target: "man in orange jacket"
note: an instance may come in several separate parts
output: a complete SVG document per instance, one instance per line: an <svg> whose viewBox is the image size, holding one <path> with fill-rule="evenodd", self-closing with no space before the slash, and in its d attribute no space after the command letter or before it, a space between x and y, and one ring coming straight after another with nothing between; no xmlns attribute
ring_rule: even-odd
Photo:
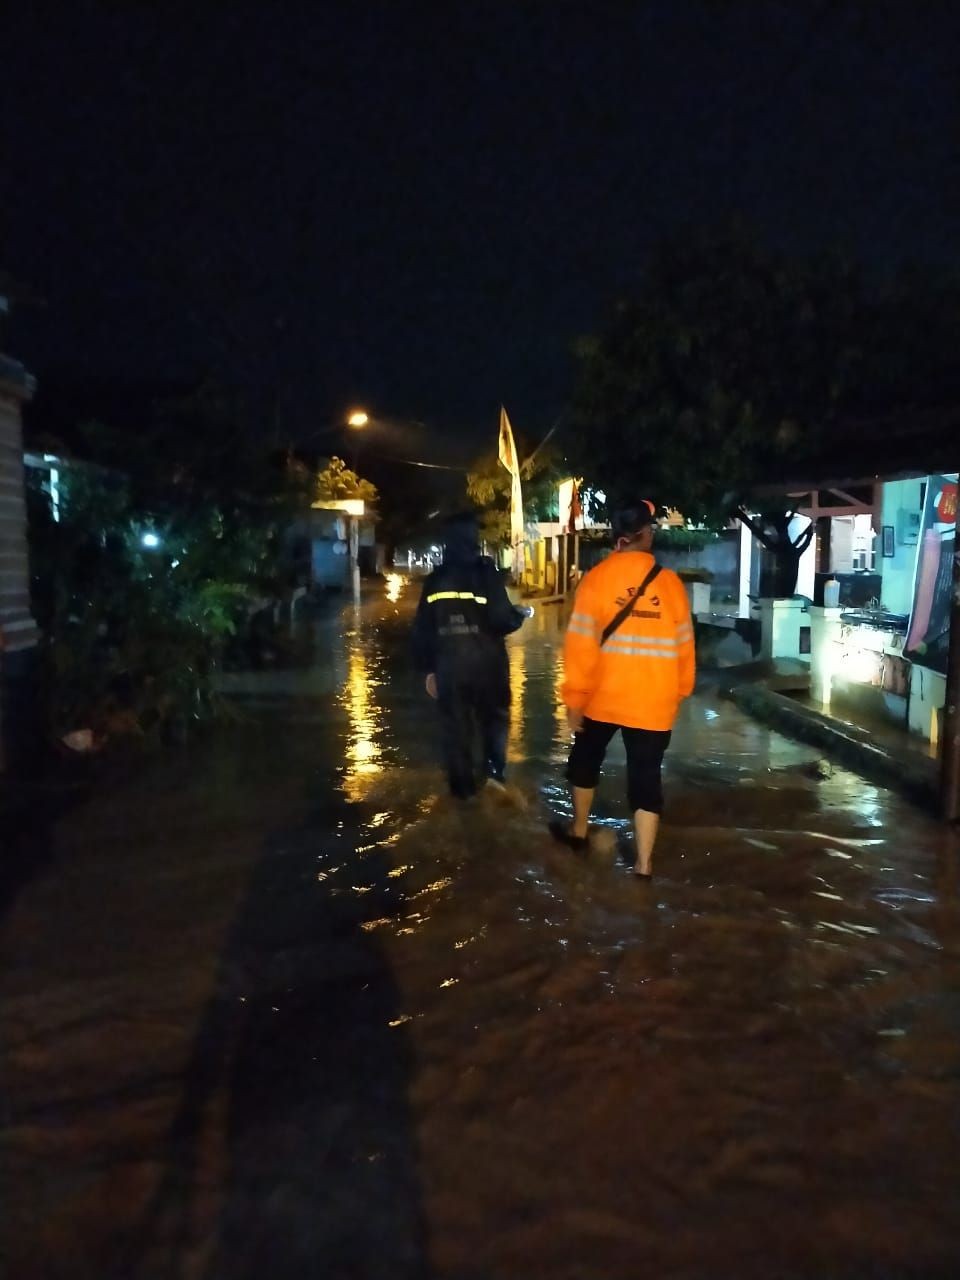
<svg viewBox="0 0 960 1280"><path fill-rule="evenodd" d="M564 644L565 679L562 694L574 740L566 773L573 790L574 824L550 823L553 836L578 852L586 849L590 811L606 750L617 729L621 731L627 754L629 803L634 813L637 853L634 872L645 881L651 878L652 857L662 806L661 764L681 701L692 693L695 679L695 656L692 623L686 592L676 573L658 566L652 554L656 507L646 499L638 507L621 513L614 522L616 551L586 574L578 589Z"/></svg>

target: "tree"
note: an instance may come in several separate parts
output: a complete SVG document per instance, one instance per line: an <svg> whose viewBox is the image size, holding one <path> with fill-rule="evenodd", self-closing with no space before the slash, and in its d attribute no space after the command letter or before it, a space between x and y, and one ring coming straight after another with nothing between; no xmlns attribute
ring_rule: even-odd
<svg viewBox="0 0 960 1280"><path fill-rule="evenodd" d="M316 499L322 501L336 501L350 499L362 499L371 509L376 505L378 494L376 487L368 481L359 477L357 473L346 466L343 460L334 455L318 473L316 480Z"/></svg>
<svg viewBox="0 0 960 1280"><path fill-rule="evenodd" d="M836 255L796 261L761 248L739 228L708 236L664 244L652 258L635 298L619 303L603 333L578 343L579 378L573 411L578 430L570 448L580 471L615 504L627 504L643 493L681 511L689 519L718 529L733 515L743 519L778 559L777 591L793 593L800 556L813 534L807 530L795 541L788 533L792 511L786 498L756 500L758 487L788 486L797 465L820 450L843 410L856 401L864 374L863 332L864 293L858 271Z"/></svg>
<svg viewBox="0 0 960 1280"><path fill-rule="evenodd" d="M481 538L488 544L501 547L510 545L510 520L511 476L501 464L496 450L491 450L477 459L467 473L466 482L467 498L479 510ZM561 477L561 458L550 444L534 450L525 449L525 441L517 439L518 454L525 459L520 465L525 519L534 521L548 518L555 513L558 481Z"/></svg>
<svg viewBox="0 0 960 1280"><path fill-rule="evenodd" d="M59 733L87 725L103 736L177 732L217 709L214 675L228 641L243 628L256 603L282 595L292 585L281 544L290 519L312 499L313 475L280 455L249 446L237 430L233 398L210 383L188 396L158 405L153 416L133 430L121 431L90 422L80 431L84 463L72 462L61 469L60 519L56 521L34 471L29 492L35 613L43 628L50 728Z"/></svg>

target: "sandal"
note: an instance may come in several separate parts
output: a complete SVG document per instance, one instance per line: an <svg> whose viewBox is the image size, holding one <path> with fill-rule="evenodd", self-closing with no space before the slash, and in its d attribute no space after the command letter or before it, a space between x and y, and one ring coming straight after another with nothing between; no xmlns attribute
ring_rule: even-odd
<svg viewBox="0 0 960 1280"><path fill-rule="evenodd" d="M569 825L558 820L554 820L547 825L552 836L560 843L565 845L576 853L585 853L589 846L589 838L575 836L570 829Z"/></svg>

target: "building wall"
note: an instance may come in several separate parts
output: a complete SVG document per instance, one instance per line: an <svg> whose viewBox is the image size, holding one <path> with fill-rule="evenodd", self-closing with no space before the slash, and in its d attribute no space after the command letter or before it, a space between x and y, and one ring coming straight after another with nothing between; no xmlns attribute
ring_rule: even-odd
<svg viewBox="0 0 960 1280"><path fill-rule="evenodd" d="M674 570L685 569L702 569L713 575L711 596L714 602L736 603L738 597L740 544L739 529L723 531L719 539L710 542L700 550L685 550L668 548L655 542L655 555L658 561L666 567Z"/></svg>
<svg viewBox="0 0 960 1280"><path fill-rule="evenodd" d="M909 727L911 731L934 741L939 741L942 728L942 715L946 700L946 678L938 673L913 663L911 674L909 709Z"/></svg>
<svg viewBox="0 0 960 1280"><path fill-rule="evenodd" d="M315 537L312 542L312 580L314 587L341 590L346 589L350 581L350 557L344 552L337 554L337 545L341 548L345 545L330 538Z"/></svg>
<svg viewBox="0 0 960 1280"><path fill-rule="evenodd" d="M891 558L883 558L878 545L877 567L882 575L882 605L893 613L909 614L911 610L918 543L901 541L903 530L900 512L919 512L921 508L922 479L910 479L883 483L882 492L881 525L893 527L895 555Z"/></svg>
<svg viewBox="0 0 960 1280"><path fill-rule="evenodd" d="M351 566L348 551L350 521L348 516L336 511L316 508L310 511L297 523L294 532L296 538L305 542L309 547L309 582L316 588L340 590L349 588L351 580ZM373 521L362 520L359 527L358 558L362 575L368 576L383 571L383 548L376 542L376 527Z"/></svg>
<svg viewBox="0 0 960 1280"><path fill-rule="evenodd" d="M0 356L0 768L9 763L25 730L24 719L30 714L28 706L38 632L30 611L30 593L22 448L21 405L30 393L32 383L20 366Z"/></svg>

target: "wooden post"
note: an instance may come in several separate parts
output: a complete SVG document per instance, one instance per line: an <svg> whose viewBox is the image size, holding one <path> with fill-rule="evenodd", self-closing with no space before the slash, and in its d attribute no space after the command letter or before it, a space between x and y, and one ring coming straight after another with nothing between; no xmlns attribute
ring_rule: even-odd
<svg viewBox="0 0 960 1280"><path fill-rule="evenodd" d="M40 750L40 734L36 692L36 664L38 633L31 611L21 417L21 405L33 395L34 381L18 363L0 354L0 771L10 766L29 768L34 754Z"/></svg>
<svg viewBox="0 0 960 1280"><path fill-rule="evenodd" d="M817 572L822 573L829 573L833 567L831 563L832 555L831 539L832 529L832 517L818 517L816 522L817 528L818 556Z"/></svg>
<svg viewBox="0 0 960 1280"><path fill-rule="evenodd" d="M953 558L949 650L941 755L941 810L943 818L950 823L960 821L960 503L958 505Z"/></svg>

